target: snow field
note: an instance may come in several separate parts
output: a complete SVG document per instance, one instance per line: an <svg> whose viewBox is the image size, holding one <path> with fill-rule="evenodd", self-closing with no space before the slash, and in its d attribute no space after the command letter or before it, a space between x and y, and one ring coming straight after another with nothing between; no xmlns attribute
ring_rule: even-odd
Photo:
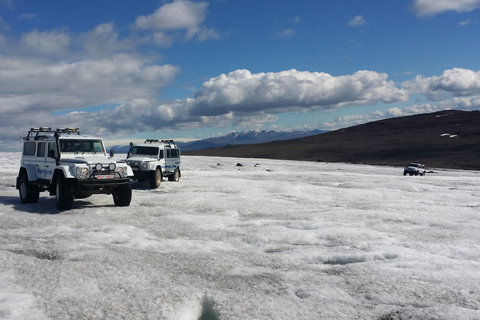
<svg viewBox="0 0 480 320"><path fill-rule="evenodd" d="M86 199L75 200L73 210L60 212L56 209L54 198L42 193L38 204L21 204L14 186L20 159L19 153L0 153L0 319L281 319L389 319L394 317L408 319L480 319L480 234L480 189L479 172L435 169L424 177L402 176L403 168L347 164L184 156L182 160L182 177L179 183L164 181L158 190L149 189L147 183L134 182L132 202L129 207L115 207L111 196L95 195Z"/></svg>

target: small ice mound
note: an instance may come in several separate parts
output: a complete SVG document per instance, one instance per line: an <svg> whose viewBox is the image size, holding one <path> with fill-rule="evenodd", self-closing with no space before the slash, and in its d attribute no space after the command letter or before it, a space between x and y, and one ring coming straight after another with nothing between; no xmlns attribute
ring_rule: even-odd
<svg viewBox="0 0 480 320"><path fill-rule="evenodd" d="M389 253L385 253L381 254L373 254L351 255L339 255L327 258L322 260L324 264L335 265L344 265L356 263L360 263L369 261L386 260L394 259L398 257L398 255Z"/></svg>

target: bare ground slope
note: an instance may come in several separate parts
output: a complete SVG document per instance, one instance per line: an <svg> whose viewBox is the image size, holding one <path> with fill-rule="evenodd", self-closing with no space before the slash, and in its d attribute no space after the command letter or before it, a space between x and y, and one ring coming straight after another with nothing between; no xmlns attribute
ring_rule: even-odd
<svg viewBox="0 0 480 320"><path fill-rule="evenodd" d="M186 152L183 154L190 155L215 156L277 159L313 161L362 163L402 166L411 161L416 161L424 163L429 167L480 170L480 111L462 111L449 110L439 112L381 120L304 138L258 144L240 145Z"/></svg>

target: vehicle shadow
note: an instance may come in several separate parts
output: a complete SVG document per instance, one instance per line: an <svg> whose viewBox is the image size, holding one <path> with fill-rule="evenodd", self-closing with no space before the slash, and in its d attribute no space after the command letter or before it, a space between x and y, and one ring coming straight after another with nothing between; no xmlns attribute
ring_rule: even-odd
<svg viewBox="0 0 480 320"><path fill-rule="evenodd" d="M19 197L5 196L0 196L0 203L6 206L10 206L16 211L38 214L56 214L68 212L75 209L93 208L104 207L102 208L116 207L113 203L110 205L101 204L103 205L97 205L87 200L81 199L75 199L73 205L72 209L68 210L60 210L56 207L55 198L53 197L44 197L40 196L38 203L30 203L22 204Z"/></svg>
<svg viewBox="0 0 480 320"><path fill-rule="evenodd" d="M152 189L149 184L148 180L146 181L136 181L132 180L131 184L132 190L152 190ZM165 181L162 181L162 185L163 183Z"/></svg>

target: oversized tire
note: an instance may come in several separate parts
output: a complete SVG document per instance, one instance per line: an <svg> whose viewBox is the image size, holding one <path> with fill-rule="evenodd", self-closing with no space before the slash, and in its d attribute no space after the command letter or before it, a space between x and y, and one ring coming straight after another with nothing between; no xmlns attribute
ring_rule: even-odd
<svg viewBox="0 0 480 320"><path fill-rule="evenodd" d="M115 191L113 192L113 196L114 204L117 206L129 206L131 201L132 195L132 189L130 184L125 184L117 187Z"/></svg>
<svg viewBox="0 0 480 320"><path fill-rule="evenodd" d="M27 175L23 174L20 178L19 192L20 198L22 203L37 203L39 199L39 193L38 189L29 182Z"/></svg>
<svg viewBox="0 0 480 320"><path fill-rule="evenodd" d="M157 167L155 171L151 172L150 173L149 180L149 184L151 188L158 188L160 185L162 176L160 168Z"/></svg>
<svg viewBox="0 0 480 320"><path fill-rule="evenodd" d="M63 210L68 210L72 208L73 206L74 197L74 193L73 189L65 178L64 179L63 175L57 177L56 182L56 204L58 209Z"/></svg>
<svg viewBox="0 0 480 320"><path fill-rule="evenodd" d="M180 173L178 168L177 168L172 175L168 176L168 179L169 181L173 181L178 182L180 177Z"/></svg>

